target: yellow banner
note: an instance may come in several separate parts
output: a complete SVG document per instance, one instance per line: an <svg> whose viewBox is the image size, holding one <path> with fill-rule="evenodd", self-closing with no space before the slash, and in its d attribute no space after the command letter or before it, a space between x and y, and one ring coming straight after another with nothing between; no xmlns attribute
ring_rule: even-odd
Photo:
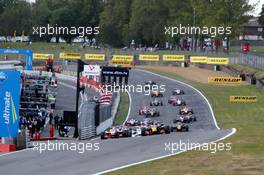
<svg viewBox="0 0 264 175"><path fill-rule="evenodd" d="M159 55L139 55L139 60L142 61L159 61Z"/></svg>
<svg viewBox="0 0 264 175"><path fill-rule="evenodd" d="M207 63L207 57L205 56L191 56L190 61L192 63Z"/></svg>
<svg viewBox="0 0 264 175"><path fill-rule="evenodd" d="M85 54L85 60L98 61L104 61L105 59L105 54Z"/></svg>
<svg viewBox="0 0 264 175"><path fill-rule="evenodd" d="M127 61L113 60L110 62L111 66L118 66L131 68L132 67L131 63L133 62Z"/></svg>
<svg viewBox="0 0 264 175"><path fill-rule="evenodd" d="M81 54L79 53L73 53L63 52L61 53L60 54L60 58L67 59L80 59L81 58Z"/></svg>
<svg viewBox="0 0 264 175"><path fill-rule="evenodd" d="M54 54L46 54L38 53L34 53L33 55L33 59L40 60L45 60L50 59L48 58L54 59Z"/></svg>
<svg viewBox="0 0 264 175"><path fill-rule="evenodd" d="M185 56L183 55L163 55L163 61L178 61L183 62L185 58Z"/></svg>
<svg viewBox="0 0 264 175"><path fill-rule="evenodd" d="M253 102L257 102L257 97L255 96L230 96L230 102L245 102L249 103Z"/></svg>
<svg viewBox="0 0 264 175"><path fill-rule="evenodd" d="M210 57L212 58L208 57L207 60L207 64L221 65L225 65L229 64L229 58L214 58Z"/></svg>
<svg viewBox="0 0 264 175"><path fill-rule="evenodd" d="M113 55L113 56L112 60L115 61L125 61L132 62L133 60L133 56L131 55Z"/></svg>
<svg viewBox="0 0 264 175"><path fill-rule="evenodd" d="M212 83L225 84L238 84L242 82L242 79L237 77L208 77L208 83Z"/></svg>

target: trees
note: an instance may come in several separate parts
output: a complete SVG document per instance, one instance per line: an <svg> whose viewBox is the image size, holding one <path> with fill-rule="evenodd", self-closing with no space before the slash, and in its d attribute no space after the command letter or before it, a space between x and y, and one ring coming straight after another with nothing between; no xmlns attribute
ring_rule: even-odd
<svg viewBox="0 0 264 175"><path fill-rule="evenodd" d="M0 0L0 18L1 22L0 31L0 35L13 35L15 29L19 35L23 30L27 34L32 32L32 26L46 26L49 24L54 26L73 27L100 26L100 33L99 37L101 42L116 47L121 47L129 45L131 40L135 40L137 44L141 43L142 45L153 46L156 44L162 45L167 41L177 43L181 38L186 36L180 35L170 37L164 34L164 30L165 26L192 26L201 27L205 26L209 27L213 26L232 27L232 35L219 35L215 38L235 38L241 31L241 25L248 20L248 12L253 8L248 4L248 0L170 0L78 0L37 0L35 4L30 4L25 1L17 0ZM209 35L197 35L187 37L194 37L196 42L198 40L203 44L203 38L212 37ZM72 38L78 35L56 35L57 38L62 37L70 43ZM52 36L45 36L41 38L31 35L36 40L45 40L49 41ZM260 23L264 24L264 9L260 18ZM90 38L99 36L88 35Z"/></svg>
<svg viewBox="0 0 264 175"><path fill-rule="evenodd" d="M260 15L258 21L260 25L264 28L264 3L262 6L262 9L259 15ZM263 33L263 38L264 36L264 31Z"/></svg>

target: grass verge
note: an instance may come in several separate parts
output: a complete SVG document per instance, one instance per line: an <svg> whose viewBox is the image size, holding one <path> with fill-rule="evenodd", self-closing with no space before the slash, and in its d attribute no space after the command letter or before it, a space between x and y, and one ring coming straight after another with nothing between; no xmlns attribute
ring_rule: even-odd
<svg viewBox="0 0 264 175"><path fill-rule="evenodd" d="M123 124L123 123L126 119L126 117L128 113L129 103L130 103L129 100L128 94L124 92L121 92L120 95L120 101L116 117L114 123L114 125L119 125Z"/></svg>
<svg viewBox="0 0 264 175"><path fill-rule="evenodd" d="M207 152L195 151L191 151L167 158L131 167L110 173L108 174L115 175L123 174L130 175L153 174L157 175L178 174L212 174L216 175L229 174L263 174L264 170L263 164L264 160L264 95L255 86L247 85L234 87L203 84L184 79L170 72L170 70L164 71L156 71L155 68L149 68L150 71L172 78L180 80L190 84L200 90L208 99L212 105L218 123L221 128L229 128L233 127L237 129L237 133L223 141L225 143L232 143L232 150L217 152L214 154ZM229 103L229 95L256 95L258 99L257 103L248 104L244 103Z"/></svg>

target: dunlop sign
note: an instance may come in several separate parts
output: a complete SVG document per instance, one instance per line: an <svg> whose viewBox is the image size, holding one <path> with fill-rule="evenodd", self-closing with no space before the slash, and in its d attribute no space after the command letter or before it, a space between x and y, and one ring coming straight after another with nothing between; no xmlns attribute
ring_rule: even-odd
<svg viewBox="0 0 264 175"><path fill-rule="evenodd" d="M229 59L227 58L209 58L208 56L207 60L207 64L221 65L225 65L229 64Z"/></svg>
<svg viewBox="0 0 264 175"><path fill-rule="evenodd" d="M112 61L119 61L132 62L133 60L133 56L131 55L113 55Z"/></svg>
<svg viewBox="0 0 264 175"><path fill-rule="evenodd" d="M180 62L184 61L185 56L183 55L163 55L163 61L180 61Z"/></svg>
<svg viewBox="0 0 264 175"><path fill-rule="evenodd" d="M79 53L73 53L63 52L61 53L60 54L60 58L67 59L80 59L81 58L81 54Z"/></svg>
<svg viewBox="0 0 264 175"><path fill-rule="evenodd" d="M159 55L139 55L139 60L142 61L159 61Z"/></svg>
<svg viewBox="0 0 264 175"><path fill-rule="evenodd" d="M85 54L85 60L98 61L104 61L105 59L105 54Z"/></svg>
<svg viewBox="0 0 264 175"><path fill-rule="evenodd" d="M33 59L38 60L45 60L50 59L48 58L54 59L54 54L46 54L38 53L34 53L33 55Z"/></svg>
<svg viewBox="0 0 264 175"><path fill-rule="evenodd" d="M191 56L190 61L192 63L207 63L207 57L205 56Z"/></svg>
<svg viewBox="0 0 264 175"><path fill-rule="evenodd" d="M225 84L238 84L242 82L242 79L237 77L209 77L208 79L208 83L212 83Z"/></svg>
<svg viewBox="0 0 264 175"><path fill-rule="evenodd" d="M257 97L255 96L230 96L230 102L247 102L245 103L257 102Z"/></svg>

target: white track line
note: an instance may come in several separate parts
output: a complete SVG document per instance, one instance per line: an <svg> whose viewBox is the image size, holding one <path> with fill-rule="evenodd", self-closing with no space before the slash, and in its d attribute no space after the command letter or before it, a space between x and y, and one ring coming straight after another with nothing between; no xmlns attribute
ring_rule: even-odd
<svg viewBox="0 0 264 175"><path fill-rule="evenodd" d="M165 76L154 73L149 71L136 69L139 71L145 72L151 74L158 76L162 78L167 79L172 81L177 82L184 85L189 87L193 89L197 92L204 98L208 105L214 121L214 123L217 129L220 130L220 129L217 123L212 107L207 98L197 89L190 85L185 83L178 80L173 79Z"/></svg>
<svg viewBox="0 0 264 175"><path fill-rule="evenodd" d="M131 110L132 100L131 95L129 91L126 91L128 95L129 99L129 106L127 115L125 121L123 122L123 126L124 125L126 121L127 121L130 115Z"/></svg>
<svg viewBox="0 0 264 175"><path fill-rule="evenodd" d="M162 156L155 158L142 161L130 164L119 167L104 171L97 173L94 174L96 175L100 175L108 173L122 169L137 165L144 163L150 162L152 161L161 159L176 155L177 155L184 152L189 151L189 150L183 150L181 151L180 151L176 153L171 154L163 156ZM211 143L213 143L218 142L225 139L230 136L234 134L235 132L236 134L236 129L234 128L232 128L232 132L225 136L214 141L208 142ZM204 143L199 146L194 147L190 149L191 150L192 150L196 148L201 147L208 143Z"/></svg>

